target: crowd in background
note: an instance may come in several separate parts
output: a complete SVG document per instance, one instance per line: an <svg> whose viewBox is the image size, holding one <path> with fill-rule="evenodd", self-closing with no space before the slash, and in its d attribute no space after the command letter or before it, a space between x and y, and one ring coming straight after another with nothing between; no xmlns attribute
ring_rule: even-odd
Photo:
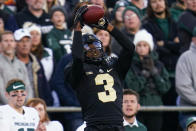
<svg viewBox="0 0 196 131"><path fill-rule="evenodd" d="M127 74L124 87L135 90L140 96L140 105L145 106L175 105L177 106L196 106L196 100L195 96L196 90L195 82L196 76L195 62L196 46L196 0L179 0L175 1L171 0L86 0L85 2L98 5L103 7L105 11L105 16L116 27L134 43L136 48L131 66ZM75 0L4 0L0 0L0 95L0 105L5 105L7 101L4 95L5 86L10 79L17 78L23 80L27 86L27 98L41 98L45 101L47 106L74 106L79 107L80 105L73 89L64 79L64 69L72 60L71 50L73 37L73 21L74 7L81 1ZM146 126L149 131L174 131L186 128L186 121L188 117L196 115L196 112L184 112L180 113L174 112L138 112L138 119ZM118 57L122 49L114 38L106 31L98 29L85 25L81 32L86 33L93 33L103 42L104 51L109 56ZM49 113L51 119L58 119L63 125L65 130L70 131L75 131L83 122L81 112L72 113Z"/></svg>

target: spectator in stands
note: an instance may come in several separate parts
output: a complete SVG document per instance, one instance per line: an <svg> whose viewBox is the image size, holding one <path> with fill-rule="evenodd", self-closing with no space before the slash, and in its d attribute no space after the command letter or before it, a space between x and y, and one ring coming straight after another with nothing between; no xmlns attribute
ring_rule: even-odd
<svg viewBox="0 0 196 131"><path fill-rule="evenodd" d="M127 6L123 12L122 17L123 15L123 22L125 27L121 30L127 37L128 35L129 40L132 41L133 41L135 33L140 29L141 23L140 19L141 17L139 12L137 8L129 6ZM112 39L111 48L113 53L117 55L118 57L122 49L121 45L120 47L119 45L115 39Z"/></svg>
<svg viewBox="0 0 196 131"><path fill-rule="evenodd" d="M144 19L143 24L143 28L145 28L153 37L155 41L155 48L158 53L160 57L160 59L165 65L168 71L174 76L175 67L179 54L179 46L180 46L179 42L179 38L177 32L177 28L176 24L172 19L170 16L169 11L167 5L167 1L165 0L157 1L159 0L150 0L148 4L148 8L147 9L148 13L146 18Z"/></svg>
<svg viewBox="0 0 196 131"><path fill-rule="evenodd" d="M47 36L47 47L51 48L53 52L55 61L55 63L56 65L64 54L68 54L71 53L71 46L72 42L71 37L71 31L68 29L67 29L65 21L66 19L66 13L63 7L57 6L53 6L50 13L51 22L52 21L54 25L54 27L49 33Z"/></svg>
<svg viewBox="0 0 196 131"><path fill-rule="evenodd" d="M40 27L35 24L33 24L28 27L26 27L28 30L31 36L31 45L32 43L31 49L31 53L37 57L43 66L45 75L48 82L49 82L52 76L54 66L53 57L53 53L51 49L49 48L44 47L42 43L41 36L41 31Z"/></svg>
<svg viewBox="0 0 196 131"><path fill-rule="evenodd" d="M117 1L113 10L113 13L114 17L111 23L116 27L119 29L120 29L124 26L122 14L124 10L128 4L127 2L123 0L118 0L120 1Z"/></svg>
<svg viewBox="0 0 196 131"><path fill-rule="evenodd" d="M17 14L9 18L8 25L6 25L11 27L7 29L14 31L19 28L22 28L29 24L29 22L32 23L34 23L40 26L42 33L43 37L42 37L44 44L46 41L46 35L53 27L48 14L43 10L43 8L45 0L38 0L40 1L34 0L26 0L27 6L21 12L15 13Z"/></svg>
<svg viewBox="0 0 196 131"><path fill-rule="evenodd" d="M153 39L152 35L145 30L143 29L136 33L134 40L134 43L136 47L136 51L130 68L125 79L125 83L127 88L135 90L140 96L140 104L144 106L158 106L163 105L162 96L169 90L170 86L169 75L163 64L158 60L158 56L156 52L153 51L154 46ZM140 121L146 126L149 131L160 131L162 126L162 113L156 112L140 112L137 117L139 121Z"/></svg>
<svg viewBox="0 0 196 131"><path fill-rule="evenodd" d="M195 32L196 14L196 0L185 0L185 4L187 7L186 11L181 15L178 21L179 32L179 36L181 44L180 52L182 53L187 50L189 49L191 41L192 41L192 35L194 30Z"/></svg>
<svg viewBox="0 0 196 131"><path fill-rule="evenodd" d="M124 123L125 131L147 131L147 128L141 123L136 119L136 115L140 108L139 99L139 94L136 92L130 89L125 89L123 92L123 103L122 107L124 118Z"/></svg>
<svg viewBox="0 0 196 131"><path fill-rule="evenodd" d="M196 62L195 55L196 57L196 39L195 34L194 37L192 39L191 45L189 50L188 50L181 55L178 61L176 68L176 90L179 96L179 100L178 105L181 106L195 106L196 104L196 97L195 92L196 94L196 72L195 68ZM196 114L195 112L181 112L180 114L179 121L181 126L185 131L185 123L188 117L193 116L195 116Z"/></svg>
<svg viewBox="0 0 196 131"><path fill-rule="evenodd" d="M170 90L163 96L163 101L165 105L176 105L176 102L177 94L175 90L175 67L180 54L179 50L180 48L180 43L178 35L177 25L173 19L171 18L168 5L166 0L149 0L148 3L147 12L147 16L143 21L143 28L145 28L153 37L155 44L155 49L157 52L159 56L159 60L164 64L166 68L169 73L170 78L171 86ZM169 130L168 127L172 130L176 130L177 120L177 116L178 116L177 112L171 112L173 113L168 112L164 112L164 124L167 124L163 127L167 127L167 130Z"/></svg>
<svg viewBox="0 0 196 131"><path fill-rule="evenodd" d="M102 30L95 28L94 31L94 33L102 43L104 52L107 54L105 55L116 57L116 56L113 52L112 54L111 47L111 36L108 31Z"/></svg>
<svg viewBox="0 0 196 131"><path fill-rule="evenodd" d="M177 22L178 22L179 18L184 11L185 11L186 7L185 0L176 0L176 2L172 4L171 9L170 7L171 19L172 17L174 21Z"/></svg>
<svg viewBox="0 0 196 131"><path fill-rule="evenodd" d="M41 29L43 34L47 33L51 30L52 24L50 21L49 16L43 9L43 6L45 1L43 0L39 0L39 2L38 2L35 0L26 0L27 6L24 10L20 12L15 15L16 20L19 27L20 28L22 28L26 22L32 22L37 24L41 26Z"/></svg>
<svg viewBox="0 0 196 131"><path fill-rule="evenodd" d="M196 117L194 116L190 117L189 117L186 122L186 131L195 131L196 129Z"/></svg>
<svg viewBox="0 0 196 131"><path fill-rule="evenodd" d="M7 100L4 95L6 85L8 81L14 78L17 78L23 80L26 86L27 90L28 94L29 92L28 98L34 97L33 96L33 94L29 91L31 90L30 86L30 82L28 78L28 75L27 70L24 64L19 60L17 58L15 55L16 42L15 41L13 33L9 31L4 31L0 36L0 44L2 49L2 53L0 55L0 93L0 105L8 103L7 102Z"/></svg>
<svg viewBox="0 0 196 131"><path fill-rule="evenodd" d="M47 108L46 104L44 100L39 98L31 98L33 99L29 99L27 102L26 106L35 108L38 111L40 120L40 124L42 124L45 129L46 130L40 130L43 131L64 131L63 128L62 124L58 121L52 121L50 120L48 115L47 112L46 108Z"/></svg>
<svg viewBox="0 0 196 131"><path fill-rule="evenodd" d="M28 76L31 84L31 92L28 93L33 93L34 98L35 97L39 97L45 100L47 104L47 105L51 106L53 103L53 99L51 94L51 90L49 86L45 76L43 67L39 60L30 52L31 50L31 36L28 30L26 29L21 29L23 28L19 29L14 32L14 36L17 43L16 52L17 58L23 62L26 66L28 72Z"/></svg>
<svg viewBox="0 0 196 131"><path fill-rule="evenodd" d="M50 83L51 78L53 73L54 67L53 53L51 49L49 48L43 47L42 41L41 38L41 31L39 27L40 26L38 26L34 24L30 25L32 26L26 27L31 35L31 45L32 43L31 49L31 53L36 56L43 66L44 72L45 75L48 83ZM54 103L53 106L58 106L59 104L58 96L57 96L55 91L52 91L52 95L54 99Z"/></svg>

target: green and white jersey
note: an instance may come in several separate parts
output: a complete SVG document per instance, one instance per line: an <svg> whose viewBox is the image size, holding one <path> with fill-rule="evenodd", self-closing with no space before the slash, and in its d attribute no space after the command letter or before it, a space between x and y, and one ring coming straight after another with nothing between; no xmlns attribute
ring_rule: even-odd
<svg viewBox="0 0 196 131"><path fill-rule="evenodd" d="M10 106L8 105L2 105L4 106L0 106L0 128L4 131L34 131L37 127L39 123L39 117L38 113L34 108L28 107L23 106L24 114L21 114L19 113Z"/></svg>

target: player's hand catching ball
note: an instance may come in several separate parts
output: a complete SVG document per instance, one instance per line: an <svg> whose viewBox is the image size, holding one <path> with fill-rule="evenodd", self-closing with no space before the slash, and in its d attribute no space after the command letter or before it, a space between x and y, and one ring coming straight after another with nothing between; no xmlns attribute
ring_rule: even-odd
<svg viewBox="0 0 196 131"><path fill-rule="evenodd" d="M95 27L99 29L107 30L107 29L109 22L107 18L105 17L101 18L99 20L96 24L92 24L89 26Z"/></svg>
<svg viewBox="0 0 196 131"><path fill-rule="evenodd" d="M84 26L83 18L82 15L89 9L87 7L89 6L85 5L81 7L80 7L75 14L74 21L74 28L78 23L79 21L82 29L83 25Z"/></svg>

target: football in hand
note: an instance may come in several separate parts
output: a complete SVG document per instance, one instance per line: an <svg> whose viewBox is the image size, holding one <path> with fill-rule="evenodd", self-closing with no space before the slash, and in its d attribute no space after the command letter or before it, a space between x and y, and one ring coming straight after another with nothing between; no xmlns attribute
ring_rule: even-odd
<svg viewBox="0 0 196 131"><path fill-rule="evenodd" d="M88 5L87 9L88 7L88 9L83 15L84 24L85 23L90 25L91 24L96 24L99 20L101 18L104 16L104 10L101 6L97 5Z"/></svg>

